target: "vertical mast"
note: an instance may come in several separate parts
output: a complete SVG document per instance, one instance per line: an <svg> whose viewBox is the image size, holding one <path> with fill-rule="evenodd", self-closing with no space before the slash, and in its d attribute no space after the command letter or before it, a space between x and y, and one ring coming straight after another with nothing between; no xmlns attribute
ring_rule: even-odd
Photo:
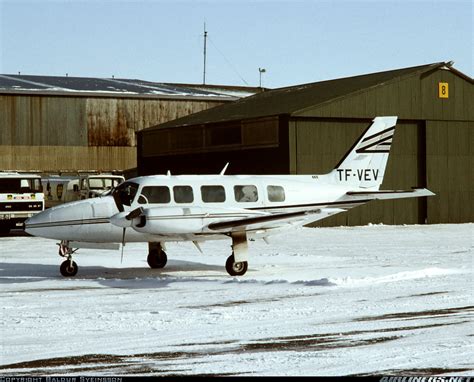
<svg viewBox="0 0 474 382"><path fill-rule="evenodd" d="M204 23L204 59L203 76L203 84L207 83L206 82L206 51L207 37L206 24Z"/></svg>

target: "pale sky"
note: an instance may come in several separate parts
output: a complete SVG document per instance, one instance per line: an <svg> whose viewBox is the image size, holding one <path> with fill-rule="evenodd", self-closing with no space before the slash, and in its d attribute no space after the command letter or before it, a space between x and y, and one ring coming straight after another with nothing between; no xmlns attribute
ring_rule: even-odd
<svg viewBox="0 0 474 382"><path fill-rule="evenodd" d="M264 68L263 85L272 88L436 62L453 60L458 70L473 77L473 1L390 1L386 0L372 1L204 1L184 0L180 1L136 0L121 1L31 0L0 0L0 74L59 75L101 77L132 78L161 82L203 83L203 25L205 21L209 33L206 83L259 86L259 67Z"/></svg>

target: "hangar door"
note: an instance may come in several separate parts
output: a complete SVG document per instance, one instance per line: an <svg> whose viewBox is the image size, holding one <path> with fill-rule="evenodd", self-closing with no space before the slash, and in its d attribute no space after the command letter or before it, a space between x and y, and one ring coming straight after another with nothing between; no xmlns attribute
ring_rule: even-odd
<svg viewBox="0 0 474 382"><path fill-rule="evenodd" d="M428 223L449 223L470 222L474 221L474 191L473 160L474 122L436 121L427 121L426 133L427 137L427 187L437 195L428 199Z"/></svg>

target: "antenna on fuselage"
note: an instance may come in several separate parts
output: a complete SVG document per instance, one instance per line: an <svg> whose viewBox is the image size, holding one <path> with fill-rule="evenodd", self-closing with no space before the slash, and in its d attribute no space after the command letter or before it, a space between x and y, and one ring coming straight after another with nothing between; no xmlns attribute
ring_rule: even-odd
<svg viewBox="0 0 474 382"><path fill-rule="evenodd" d="M225 172L229 164L229 163L228 161L220 173L221 176L224 175Z"/></svg>
<svg viewBox="0 0 474 382"><path fill-rule="evenodd" d="M167 172L167 176L170 177L171 176L171 172L169 169Z"/></svg>

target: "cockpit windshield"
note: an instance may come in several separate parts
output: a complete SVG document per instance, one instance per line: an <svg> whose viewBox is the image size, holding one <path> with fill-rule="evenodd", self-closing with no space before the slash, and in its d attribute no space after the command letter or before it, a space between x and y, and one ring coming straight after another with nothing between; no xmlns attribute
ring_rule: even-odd
<svg viewBox="0 0 474 382"><path fill-rule="evenodd" d="M120 203L126 206L130 206L132 203L137 193L138 188L138 184L131 182L124 182L114 189L112 193L115 199L120 201Z"/></svg>

